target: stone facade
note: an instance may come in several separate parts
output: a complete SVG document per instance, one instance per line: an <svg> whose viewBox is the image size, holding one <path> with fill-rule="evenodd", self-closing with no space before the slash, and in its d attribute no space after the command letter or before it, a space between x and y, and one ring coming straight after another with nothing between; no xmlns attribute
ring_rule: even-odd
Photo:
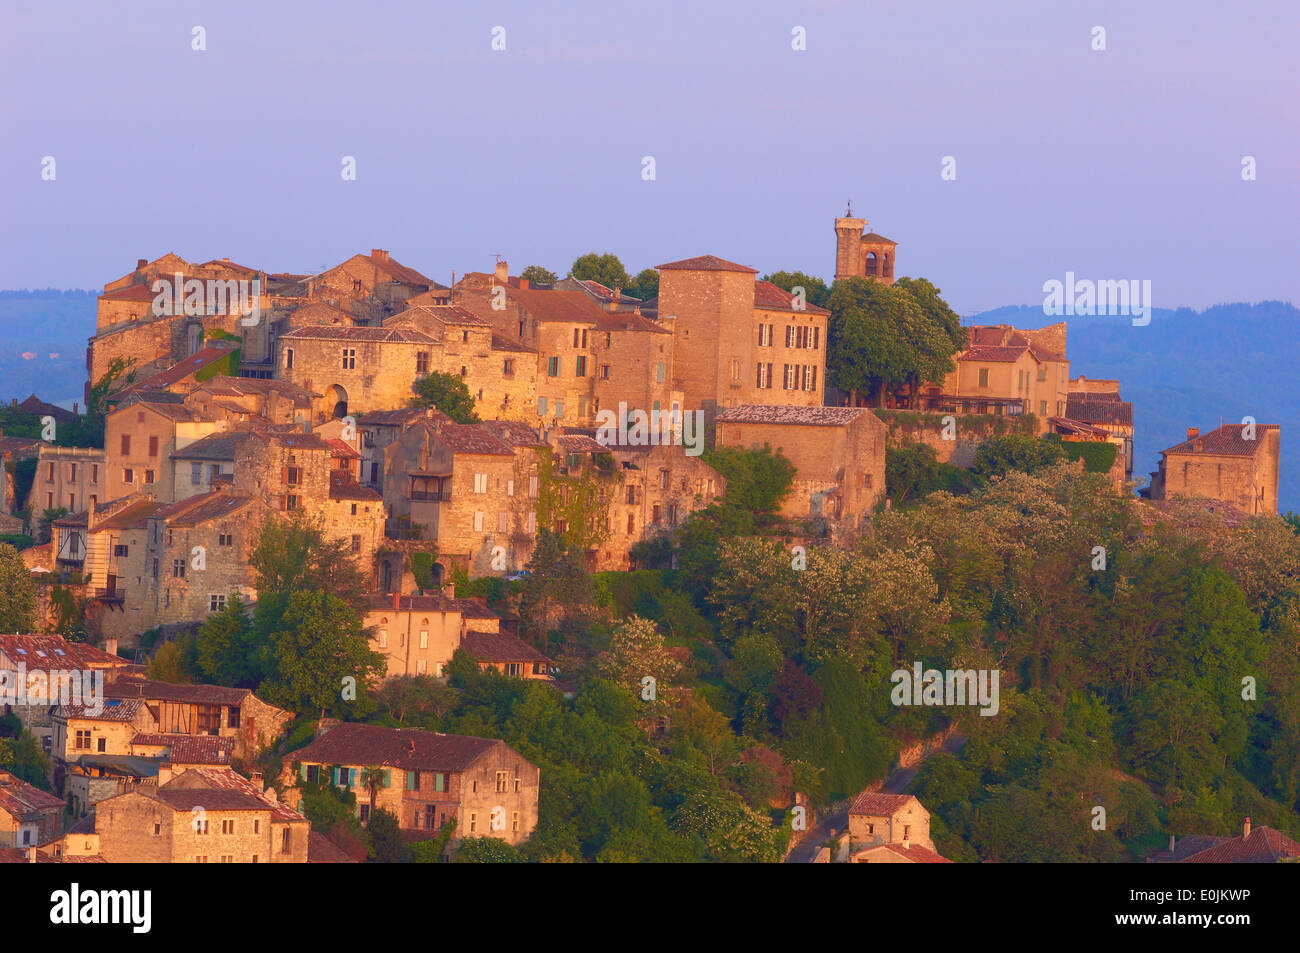
<svg viewBox="0 0 1300 953"><path fill-rule="evenodd" d="M930 814L914 796L865 792L857 797L849 812L849 831L854 850L885 844L908 844L934 851L934 845L930 838Z"/></svg>
<svg viewBox="0 0 1300 953"><path fill-rule="evenodd" d="M1257 424L1251 425L1227 424L1201 435L1197 428L1189 428L1187 440L1163 451L1158 471L1152 474L1150 497L1157 500L1181 497L1205 498L1225 501L1247 515L1277 514L1280 453L1280 429L1278 425Z"/></svg>
<svg viewBox="0 0 1300 953"><path fill-rule="evenodd" d="M894 283L895 251L897 243L873 232L867 232L867 219L848 216L835 219L836 243L836 259L835 280L850 277L867 277L888 284Z"/></svg>
<svg viewBox="0 0 1300 953"><path fill-rule="evenodd" d="M35 517L50 509L65 508L74 513L96 502L112 499L107 490L108 477L105 449L58 447L46 444L39 446L36 472L27 500Z"/></svg>

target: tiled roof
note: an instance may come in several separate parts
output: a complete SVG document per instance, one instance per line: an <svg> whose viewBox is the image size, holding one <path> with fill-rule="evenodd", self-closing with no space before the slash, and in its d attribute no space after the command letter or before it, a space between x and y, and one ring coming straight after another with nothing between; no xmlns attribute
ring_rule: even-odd
<svg viewBox="0 0 1300 953"><path fill-rule="evenodd" d="M506 295L507 304L513 303L518 305L539 322L555 322L584 324L595 326L605 312L583 292L511 288Z"/></svg>
<svg viewBox="0 0 1300 953"><path fill-rule="evenodd" d="M971 347L957 356L957 360L964 360L997 363L1015 363L1028 349L1028 345L1011 345L1009 346L975 346Z"/></svg>
<svg viewBox="0 0 1300 953"><path fill-rule="evenodd" d="M109 516L96 522L94 530L117 530L131 528L144 528L147 524L147 519L155 513L163 505L155 500L146 498L135 502L113 513Z"/></svg>
<svg viewBox="0 0 1300 953"><path fill-rule="evenodd" d="M172 460L202 460L235 461L238 445L246 434L228 431L215 433L198 439L171 453Z"/></svg>
<svg viewBox="0 0 1300 953"><path fill-rule="evenodd" d="M501 616L481 603L476 599L462 598L460 599L450 599L449 601L453 608L460 612L464 618L491 619L499 619Z"/></svg>
<svg viewBox="0 0 1300 953"><path fill-rule="evenodd" d="M155 294L147 283L136 283L99 295L99 300L153 301Z"/></svg>
<svg viewBox="0 0 1300 953"><path fill-rule="evenodd" d="M0 456L21 451L28 451L39 446L43 442L34 438L24 438L11 436L9 437L0 437Z"/></svg>
<svg viewBox="0 0 1300 953"><path fill-rule="evenodd" d="M913 795L897 794L887 794L872 792L862 792L855 800L849 810L849 815L884 816L891 816L911 802L916 800Z"/></svg>
<svg viewBox="0 0 1300 953"><path fill-rule="evenodd" d="M1163 454L1180 453L1201 453L1214 455L1253 456L1263 443L1262 437L1266 431L1279 429L1279 425L1265 424L1255 424L1255 439L1251 440L1243 439L1244 424L1224 424L1213 430L1190 439L1162 451Z"/></svg>
<svg viewBox="0 0 1300 953"><path fill-rule="evenodd" d="M303 450L328 452L331 446L316 434L304 433L297 429L297 424L285 425L286 429L281 429L277 427L258 427L250 432L267 441L283 445L292 450Z"/></svg>
<svg viewBox="0 0 1300 953"><path fill-rule="evenodd" d="M1215 845L1182 858L1181 863L1274 863L1283 858L1300 858L1300 843L1273 828L1262 826L1252 829L1248 836L1227 838Z"/></svg>
<svg viewBox="0 0 1300 953"><path fill-rule="evenodd" d="M1109 436L1109 432L1101 428L1085 422L1064 417L1053 416L1048 418L1051 423L1061 429L1073 433L1104 437Z"/></svg>
<svg viewBox="0 0 1300 953"><path fill-rule="evenodd" d="M233 347L205 347L169 368L127 386L120 393L124 394L153 389L163 389L196 373L211 364L231 355Z"/></svg>
<svg viewBox="0 0 1300 953"><path fill-rule="evenodd" d="M401 282L414 285L435 286L433 281L414 269L401 264L391 257L377 257L373 255L361 255L375 266L375 267Z"/></svg>
<svg viewBox="0 0 1300 953"><path fill-rule="evenodd" d="M393 594L371 593L362 597L361 606L368 612L378 613L386 610L392 612L461 612L456 600L450 599L439 593L400 595L398 607L393 606Z"/></svg>
<svg viewBox="0 0 1300 953"><path fill-rule="evenodd" d="M188 764L229 765L236 739L228 737L171 733L140 733L131 738L130 746L165 747L169 750L167 756L172 764Z"/></svg>
<svg viewBox="0 0 1300 953"><path fill-rule="evenodd" d="M406 770L463 771L489 750L503 743L495 739L437 733L417 729L391 728L353 723L341 723L305 747L288 755L290 759L304 762L349 765L381 765Z"/></svg>
<svg viewBox="0 0 1300 953"><path fill-rule="evenodd" d="M215 396L245 396L255 394L266 395L273 392L288 398L297 399L317 397L321 395L290 382L282 380L217 376L199 385L195 390L213 394Z"/></svg>
<svg viewBox="0 0 1300 953"><path fill-rule="evenodd" d="M568 453L580 453L603 452L609 449L590 436L583 434L562 434L556 438L561 447Z"/></svg>
<svg viewBox="0 0 1300 953"><path fill-rule="evenodd" d="M446 414L435 408L411 407L390 410L369 411L358 418L358 424L366 426L402 426L419 420L426 419L450 421Z"/></svg>
<svg viewBox="0 0 1300 953"><path fill-rule="evenodd" d="M803 308L796 308L794 295L769 282L760 280L755 282L754 306L761 309L786 311L795 313L830 314L827 310L805 301Z"/></svg>
<svg viewBox="0 0 1300 953"><path fill-rule="evenodd" d="M215 685L170 683L148 679L133 674L119 673L106 681L104 689L105 698L138 698L147 701L169 701L238 706L251 694L250 690Z"/></svg>
<svg viewBox="0 0 1300 953"><path fill-rule="evenodd" d="M128 723L134 720L143 705L143 700L138 698L104 698L99 706L80 704L59 705L56 711L64 719L71 719Z"/></svg>
<svg viewBox="0 0 1300 953"><path fill-rule="evenodd" d="M850 423L868 411L864 408L840 407L803 407L779 405L740 405L718 414L716 421L727 423L779 424L788 425L840 426Z"/></svg>
<svg viewBox="0 0 1300 953"><path fill-rule="evenodd" d="M339 438L327 438L326 443L330 446L329 454L332 459L360 459L360 453L347 443Z"/></svg>
<svg viewBox="0 0 1300 953"><path fill-rule="evenodd" d="M308 850L308 863L357 863L353 859L335 845L323 834L314 829L309 833Z"/></svg>
<svg viewBox="0 0 1300 953"><path fill-rule="evenodd" d="M504 455L513 456L513 450L479 425L444 423L435 432L439 439L455 453L491 455Z"/></svg>
<svg viewBox="0 0 1300 953"><path fill-rule="evenodd" d="M162 507L153 514L153 518L163 519L166 525L175 527L196 526L213 519L222 518L243 508L252 501L250 497L233 495L223 490L214 490L207 493L185 499Z"/></svg>
<svg viewBox="0 0 1300 953"><path fill-rule="evenodd" d="M28 671L53 669L122 667L128 664L126 660L86 644L70 642L57 635L9 634L0 634L0 650L13 666L23 663Z"/></svg>
<svg viewBox="0 0 1300 953"><path fill-rule="evenodd" d="M322 301L313 301L290 312L289 319L291 325L310 326L352 326L354 322L364 319L339 308Z"/></svg>
<svg viewBox="0 0 1300 953"><path fill-rule="evenodd" d="M597 298L603 301L614 301L616 297L614 289L593 280L574 279L576 282ZM640 303L641 299L626 294L620 291L616 299L621 303Z"/></svg>
<svg viewBox="0 0 1300 953"><path fill-rule="evenodd" d="M188 769L157 789L151 796L176 810L189 811L196 807L214 811L270 811L273 821L306 822L306 818L286 805L274 799L273 795L258 790L257 786L232 770L208 767L197 767ZM145 789L136 789L145 794Z"/></svg>
<svg viewBox="0 0 1300 953"><path fill-rule="evenodd" d="M623 311L613 312L603 311L597 322L597 329L603 331L638 331L663 334L672 334L667 329L650 319L630 311Z"/></svg>
<svg viewBox="0 0 1300 953"><path fill-rule="evenodd" d="M472 659L482 662L549 662L546 656L513 635L496 633L487 633L470 631L465 633L461 641L461 646Z"/></svg>
<svg viewBox="0 0 1300 953"><path fill-rule="evenodd" d="M305 339L374 342L398 342L432 344L435 340L424 332L408 327L363 327L325 326L316 325L295 328L281 335L281 340L300 340Z"/></svg>
<svg viewBox="0 0 1300 953"><path fill-rule="evenodd" d="M491 323L456 305L418 305L394 315L385 322L386 326L397 324L415 324L423 320L434 320L446 325L458 326L491 327Z"/></svg>
<svg viewBox="0 0 1300 953"><path fill-rule="evenodd" d="M335 470L330 472L330 482L329 495L331 499L376 502L382 500L382 495L370 487L360 484L347 472Z"/></svg>
<svg viewBox="0 0 1300 953"><path fill-rule="evenodd" d="M952 861L929 849L911 844L905 846L899 843L887 843L871 849L885 849L913 863L927 863L931 864L952 863Z"/></svg>
<svg viewBox="0 0 1300 953"><path fill-rule="evenodd" d="M24 781L7 771L0 770L0 808L12 815L19 816L46 809L64 807L64 801L60 798L39 789Z"/></svg>
<svg viewBox="0 0 1300 953"><path fill-rule="evenodd" d="M873 231L861 235L861 243L870 243L896 245L897 243Z"/></svg>
<svg viewBox="0 0 1300 953"><path fill-rule="evenodd" d="M1071 419L1093 423L1102 423L1120 426L1133 426L1133 413L1132 402L1118 400L1118 395L1099 395L1076 393L1068 393L1066 403L1066 416Z"/></svg>
<svg viewBox="0 0 1300 953"><path fill-rule="evenodd" d="M537 432L521 421L494 420L482 421L481 426L508 447L531 447L544 445Z"/></svg>
<svg viewBox="0 0 1300 953"><path fill-rule="evenodd" d="M655 267L660 270L720 271L758 274L757 270L752 268L722 259L712 255L703 255L658 265Z"/></svg>
<svg viewBox="0 0 1300 953"><path fill-rule="evenodd" d="M537 354L537 350L517 341L493 331L491 346L493 350L520 353L526 353Z"/></svg>

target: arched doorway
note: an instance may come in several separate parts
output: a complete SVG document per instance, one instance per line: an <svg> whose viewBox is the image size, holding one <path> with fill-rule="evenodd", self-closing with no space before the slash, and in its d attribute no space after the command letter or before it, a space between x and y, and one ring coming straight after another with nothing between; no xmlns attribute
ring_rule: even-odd
<svg viewBox="0 0 1300 953"><path fill-rule="evenodd" d="M325 395L326 412L336 419L346 417L348 413L348 396L346 391L342 386L335 384L328 388Z"/></svg>
<svg viewBox="0 0 1300 953"><path fill-rule="evenodd" d="M204 335L203 328L200 323L195 322L187 325L186 329L187 341L187 356L192 356L201 349Z"/></svg>

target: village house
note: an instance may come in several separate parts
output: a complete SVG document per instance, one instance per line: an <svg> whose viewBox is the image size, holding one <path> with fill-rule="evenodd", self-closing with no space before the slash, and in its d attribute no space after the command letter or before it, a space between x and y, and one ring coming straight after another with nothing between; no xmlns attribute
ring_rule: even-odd
<svg viewBox="0 0 1300 953"><path fill-rule="evenodd" d="M1277 514L1280 452L1280 425L1244 423L1222 425L1204 434L1197 428L1188 428L1187 440L1162 451L1158 470L1152 473L1147 494L1152 501L1179 498L1203 498L1224 501L1248 515Z"/></svg>
<svg viewBox="0 0 1300 953"><path fill-rule="evenodd" d="M1132 403L1120 398L1118 380L1089 380L1081 376L1069 380L1064 418L1071 423L1085 424L1104 435L1104 439L1117 445L1118 486L1132 479L1134 426ZM1057 419L1052 420L1057 432L1062 432Z"/></svg>
<svg viewBox="0 0 1300 953"><path fill-rule="evenodd" d="M358 254L319 274L303 278L304 294L313 302L322 302L353 317L355 321L376 325L385 318L404 309L412 299L436 291L445 293L448 289L396 260L385 249L372 249L369 255ZM295 327L301 323L293 321Z"/></svg>
<svg viewBox="0 0 1300 953"><path fill-rule="evenodd" d="M709 424L720 411L749 403L819 407L824 402L825 356L828 311L799 300L770 283L756 280L757 270L709 254L659 265L660 285L657 303L660 324L674 332L673 388L681 393L685 410L703 409Z"/></svg>
<svg viewBox="0 0 1300 953"><path fill-rule="evenodd" d="M1278 830L1265 826L1252 827L1250 817L1245 817L1241 835L1232 837L1201 835L1191 835L1180 838L1170 835L1170 847L1145 858L1148 863L1276 863L1300 858L1300 843Z"/></svg>
<svg viewBox="0 0 1300 953"><path fill-rule="evenodd" d="M361 454L359 473L360 482L382 493L384 486L385 451L405 430L418 421L425 419L440 422L450 422L450 418L436 408L407 406L399 409L370 411L358 417L356 422Z"/></svg>
<svg viewBox="0 0 1300 953"><path fill-rule="evenodd" d="M40 448L48 445L37 439L5 436L0 430L0 533L22 533L22 521L14 517L17 526L13 528L4 528L12 525L6 520L9 514L21 508L21 501L16 499L14 477L10 466L16 467L18 462L38 456ZM51 494L60 487L53 485L48 489Z"/></svg>
<svg viewBox="0 0 1300 953"><path fill-rule="evenodd" d="M65 838L64 853L89 852L111 863L307 863L310 825L306 818L275 798L274 792L264 791L259 778L250 780L229 769L201 767L175 771L167 764L160 769L156 784L142 784L131 791L105 799L96 805L93 836L80 838L75 847Z"/></svg>
<svg viewBox="0 0 1300 953"><path fill-rule="evenodd" d="M938 854L930 837L930 814L913 795L879 794L868 790L857 797L849 809L850 863L951 863Z"/></svg>
<svg viewBox="0 0 1300 953"><path fill-rule="evenodd" d="M37 788L6 771L0 769L0 848L26 847L46 844L61 834L64 808L63 800Z"/></svg>
<svg viewBox="0 0 1300 953"><path fill-rule="evenodd" d="M47 511L61 508L73 512L101 501L112 499L107 492L106 450L95 448L62 447L41 443L37 451L38 461L34 478L26 500L36 518Z"/></svg>
<svg viewBox="0 0 1300 953"><path fill-rule="evenodd" d="M753 449L769 448L781 453L797 467L793 485L782 503L781 514L790 518L822 517L830 521L834 530L858 531L885 493L885 426L870 409L846 407L799 407L760 405L745 405L726 410L717 417L716 443L718 447L735 446Z"/></svg>
<svg viewBox="0 0 1300 953"><path fill-rule="evenodd" d="M516 846L526 840L537 825L540 770L502 740L344 722L322 730L311 744L294 752L285 769L285 782L328 783L356 794L359 818L366 823L373 808L394 812L403 831L420 839L435 836L449 820L458 824L447 849L451 852L462 838L472 836L498 837ZM373 791L365 782L367 769L376 769L378 783ZM296 787L287 792L286 798L293 802L302 795Z"/></svg>
<svg viewBox="0 0 1300 953"><path fill-rule="evenodd" d="M130 663L116 654L116 645L110 641L106 651L81 642L70 642L57 635L17 634L0 634L0 681L10 693L25 691L25 697L14 704L0 696L0 711L17 716L27 731L35 736L46 752L52 747L51 707L64 696L73 700L85 696L87 672L92 679L97 671L103 671L106 680L112 670L126 668Z"/></svg>
<svg viewBox="0 0 1300 953"><path fill-rule="evenodd" d="M105 440L108 457L106 499L112 500L145 489L162 502L174 501L172 452L222 428L218 422L204 419L184 404L183 396L167 392L149 391L134 393L107 415Z"/></svg>

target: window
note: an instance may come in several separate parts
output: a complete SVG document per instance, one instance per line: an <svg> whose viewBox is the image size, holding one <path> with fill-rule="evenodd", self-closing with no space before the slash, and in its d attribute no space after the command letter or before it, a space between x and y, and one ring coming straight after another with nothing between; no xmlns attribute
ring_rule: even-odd
<svg viewBox="0 0 1300 953"><path fill-rule="evenodd" d="M281 509L285 511L292 511L298 509L300 501L299 496L290 494L288 495L281 495Z"/></svg>
<svg viewBox="0 0 1300 953"><path fill-rule="evenodd" d="M386 648L388 643L388 633L387 629L380 629L378 633L378 643L380 648Z"/></svg>
<svg viewBox="0 0 1300 953"><path fill-rule="evenodd" d="M560 373L560 359L557 355L552 357L548 358L548 368L547 373L549 377L558 377Z"/></svg>
<svg viewBox="0 0 1300 953"><path fill-rule="evenodd" d="M498 532L503 534L507 532L508 528L508 513L505 511L500 511L498 515Z"/></svg>
<svg viewBox="0 0 1300 953"><path fill-rule="evenodd" d="M92 464L91 471L91 482L96 483L99 481L98 464Z"/></svg>
<svg viewBox="0 0 1300 953"><path fill-rule="evenodd" d="M161 823L155 822L153 831L155 836L160 836L161 832Z"/></svg>
<svg viewBox="0 0 1300 953"><path fill-rule="evenodd" d="M355 369L355 349L351 348L344 348L342 351L342 369L346 370Z"/></svg>
<svg viewBox="0 0 1300 953"><path fill-rule="evenodd" d="M158 456L158 437L156 436L150 436L148 442L148 456L152 458Z"/></svg>
<svg viewBox="0 0 1300 953"><path fill-rule="evenodd" d="M527 531L530 535L536 533L536 513L534 512L528 514Z"/></svg>
<svg viewBox="0 0 1300 953"><path fill-rule="evenodd" d="M637 487L633 484L629 484L626 488L626 503L630 505L637 503L636 492Z"/></svg>
<svg viewBox="0 0 1300 953"><path fill-rule="evenodd" d="M635 531L635 514L629 513L627 516L627 527L626 531L628 535L632 535Z"/></svg>
<svg viewBox="0 0 1300 953"><path fill-rule="evenodd" d="M487 474L483 473L474 473L474 492L477 494L483 494L487 492L488 486L488 481Z"/></svg>
<svg viewBox="0 0 1300 953"><path fill-rule="evenodd" d="M495 792L500 793L508 791L508 771L497 771L495 774Z"/></svg>
<svg viewBox="0 0 1300 953"><path fill-rule="evenodd" d="M657 365L657 372L656 381L660 383L664 382L665 366L664 362L660 361Z"/></svg>
<svg viewBox="0 0 1300 953"><path fill-rule="evenodd" d="M294 365L294 348L287 348L285 355L285 369L293 369Z"/></svg>
<svg viewBox="0 0 1300 953"><path fill-rule="evenodd" d="M281 852L287 854L291 852L291 833L290 828L286 825L282 831L282 843Z"/></svg>
<svg viewBox="0 0 1300 953"><path fill-rule="evenodd" d="M660 522L660 505L655 503L652 507L651 520L652 524L657 526Z"/></svg>
<svg viewBox="0 0 1300 953"><path fill-rule="evenodd" d="M186 563L184 559L174 559L172 569L172 577L181 579L185 578L185 573Z"/></svg>
<svg viewBox="0 0 1300 953"><path fill-rule="evenodd" d="M1040 401L1040 416L1047 416L1048 410L1048 406L1046 401Z"/></svg>
<svg viewBox="0 0 1300 953"><path fill-rule="evenodd" d="M771 338L772 324L758 324L758 346L771 346Z"/></svg>
<svg viewBox="0 0 1300 953"><path fill-rule="evenodd" d="M145 484L153 484L155 481L155 471L151 469L146 469L144 473L144 480Z"/></svg>
<svg viewBox="0 0 1300 953"><path fill-rule="evenodd" d="M122 434L120 438L120 455L127 456L130 454L130 447L131 439L129 434ZM51 464L51 479L53 479L53 464Z"/></svg>
<svg viewBox="0 0 1300 953"><path fill-rule="evenodd" d="M75 741L74 748L78 750L89 750L91 733L89 729L77 729L75 732Z"/></svg>
<svg viewBox="0 0 1300 953"><path fill-rule="evenodd" d="M301 468L292 465L282 468L282 482L292 486L300 485L302 480L302 473Z"/></svg>
<svg viewBox="0 0 1300 953"><path fill-rule="evenodd" d="M989 375L989 368L980 368L978 372L978 387L988 387Z"/></svg>
<svg viewBox="0 0 1300 953"><path fill-rule="evenodd" d="M232 728L240 728L240 723L241 709L237 706L227 706L227 727Z"/></svg>
<svg viewBox="0 0 1300 953"><path fill-rule="evenodd" d="M815 366L807 365L803 369L803 390L815 390Z"/></svg>
<svg viewBox="0 0 1300 953"><path fill-rule="evenodd" d="M126 545L118 544L114 546L114 557L127 557L129 553L129 547Z"/></svg>
<svg viewBox="0 0 1300 953"><path fill-rule="evenodd" d="M106 737L101 737L97 739L97 752L102 753L106 753L106 749L107 741Z"/></svg>
<svg viewBox="0 0 1300 953"><path fill-rule="evenodd" d="M358 534L353 534L351 537L351 553L360 553L362 549L362 537Z"/></svg>
<svg viewBox="0 0 1300 953"><path fill-rule="evenodd" d="M783 371L784 389L791 390L796 388L796 382L795 377L797 370L796 366L788 364L784 364Z"/></svg>
<svg viewBox="0 0 1300 953"><path fill-rule="evenodd" d="M53 493L49 492L47 495L47 509L54 509L54 500Z"/></svg>
<svg viewBox="0 0 1300 953"><path fill-rule="evenodd" d="M787 348L791 348L795 347L795 344L797 328L792 325L787 325L786 330L785 345Z"/></svg>
<svg viewBox="0 0 1300 953"><path fill-rule="evenodd" d="M198 462L191 463L190 476L190 481L192 485L200 485L202 481L202 464Z"/></svg>
<svg viewBox="0 0 1300 953"><path fill-rule="evenodd" d="M428 649L429 634L428 630L421 630L419 634L420 640L420 649Z"/></svg>
<svg viewBox="0 0 1300 953"><path fill-rule="evenodd" d="M235 834L235 824L233 820L222 820L222 835Z"/></svg>
<svg viewBox="0 0 1300 953"><path fill-rule="evenodd" d="M507 479L507 496L514 496L514 483L513 479Z"/></svg>
<svg viewBox="0 0 1300 953"><path fill-rule="evenodd" d="M411 791L420 791L419 776L419 771L406 770L406 790Z"/></svg>
<svg viewBox="0 0 1300 953"><path fill-rule="evenodd" d="M1040 365L1038 368L1038 372L1037 377L1038 381L1047 381L1047 367L1044 365Z"/></svg>
<svg viewBox="0 0 1300 953"><path fill-rule="evenodd" d="M537 498L539 493L539 478L536 474L529 477L529 498Z"/></svg>
<svg viewBox="0 0 1300 953"><path fill-rule="evenodd" d="M514 371L514 358L505 358L503 361L503 374L507 376L513 375Z"/></svg>
<svg viewBox="0 0 1300 953"><path fill-rule="evenodd" d="M547 398L543 396L538 398L538 412L539 416L547 416Z"/></svg>
<svg viewBox="0 0 1300 953"><path fill-rule="evenodd" d="M233 537L231 533L223 533L218 534L218 546L231 546L233 541Z"/></svg>
<svg viewBox="0 0 1300 953"><path fill-rule="evenodd" d="M600 380L610 380L610 365L606 364L602 364L600 367Z"/></svg>
<svg viewBox="0 0 1300 953"><path fill-rule="evenodd" d="M555 400L555 416L558 418L562 418L564 414L564 400Z"/></svg>
<svg viewBox="0 0 1300 953"><path fill-rule="evenodd" d="M483 532L484 516L483 511L475 511L473 518L473 528L474 532Z"/></svg>
<svg viewBox="0 0 1300 953"><path fill-rule="evenodd" d="M515 810L512 814L512 832L517 833L519 830L519 812Z"/></svg>
<svg viewBox="0 0 1300 953"><path fill-rule="evenodd" d="M417 352L416 359L416 373L419 375L427 374L429 367L429 356L428 352Z"/></svg>
<svg viewBox="0 0 1300 953"><path fill-rule="evenodd" d="M132 468L126 468L123 472L123 482L127 484L134 484L134 473Z"/></svg>
<svg viewBox="0 0 1300 953"><path fill-rule="evenodd" d="M469 830L471 834L477 831L477 812L470 812L469 821Z"/></svg>
<svg viewBox="0 0 1300 953"><path fill-rule="evenodd" d="M73 463L69 465L69 482L76 482L77 465Z"/></svg>
<svg viewBox="0 0 1300 953"><path fill-rule="evenodd" d="M223 594L212 594L210 597L210 612L219 612L225 609L226 602L226 596Z"/></svg>
<svg viewBox="0 0 1300 953"><path fill-rule="evenodd" d="M209 823L206 818L202 819L197 818L192 821L194 833L200 835L207 835L209 831L208 827ZM206 862L206 857L203 861Z"/></svg>
<svg viewBox="0 0 1300 953"><path fill-rule="evenodd" d="M587 374L587 358L584 354L583 356L578 356L575 361L575 377L585 377Z"/></svg>

